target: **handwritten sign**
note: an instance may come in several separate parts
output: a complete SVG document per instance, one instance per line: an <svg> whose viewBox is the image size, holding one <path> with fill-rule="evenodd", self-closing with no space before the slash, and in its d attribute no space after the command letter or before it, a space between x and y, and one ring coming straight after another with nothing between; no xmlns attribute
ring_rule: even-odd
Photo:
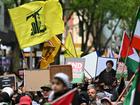
<svg viewBox="0 0 140 105"><path fill-rule="evenodd" d="M67 57L66 62L67 65L71 65L72 66L72 70L73 78L72 83L82 83L83 81L84 73L84 69L85 59L83 58L68 58Z"/></svg>

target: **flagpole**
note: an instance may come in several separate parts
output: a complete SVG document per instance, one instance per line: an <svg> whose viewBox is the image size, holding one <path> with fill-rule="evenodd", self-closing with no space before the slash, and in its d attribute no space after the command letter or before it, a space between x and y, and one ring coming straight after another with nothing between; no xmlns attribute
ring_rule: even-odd
<svg viewBox="0 0 140 105"><path fill-rule="evenodd" d="M121 55L122 48L123 44L124 38L126 32L127 31L123 32L123 34L121 46L119 53L119 57L117 61L119 63ZM123 69L121 77L122 77L124 73L125 65L124 66L123 64ZM125 64L126 64L126 59L124 63Z"/></svg>
<svg viewBox="0 0 140 105"><path fill-rule="evenodd" d="M119 57L117 61L118 63L120 61L121 55L121 54L123 43L122 43L121 44L121 45L119 53ZM120 41L123 42L124 38L124 33L127 31L123 32L123 34L122 41Z"/></svg>
<svg viewBox="0 0 140 105"><path fill-rule="evenodd" d="M70 31L70 35L72 39L72 43L73 43L76 56L77 58L78 56L76 49L74 42L73 37Z"/></svg>
<svg viewBox="0 0 140 105"><path fill-rule="evenodd" d="M62 42L61 43L61 44L65 49L66 50L68 51L70 55L72 55L73 58L74 56L69 50L69 48L68 50ZM92 79L92 77L88 71L84 68L84 70Z"/></svg>
<svg viewBox="0 0 140 105"><path fill-rule="evenodd" d="M119 101L122 97L131 84L134 78L135 78L136 72L131 78L128 84L124 89L118 98L115 104L116 105L117 105Z"/></svg>
<svg viewBox="0 0 140 105"><path fill-rule="evenodd" d="M31 71L33 69L32 64L33 66L33 60L32 51L32 47L30 47L31 49L30 54L30 58L29 56L30 60L30 66L29 67Z"/></svg>

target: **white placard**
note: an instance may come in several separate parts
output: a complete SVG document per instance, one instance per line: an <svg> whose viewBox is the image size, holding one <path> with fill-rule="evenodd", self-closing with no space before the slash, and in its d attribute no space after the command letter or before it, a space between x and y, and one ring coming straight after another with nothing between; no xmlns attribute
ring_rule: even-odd
<svg viewBox="0 0 140 105"><path fill-rule="evenodd" d="M106 66L106 62L109 60L112 60L114 64L113 69L116 70L117 68L117 59L112 58L98 57L97 65L96 76L98 76L104 69L105 71Z"/></svg>
<svg viewBox="0 0 140 105"><path fill-rule="evenodd" d="M91 78L92 75L92 78L94 78L95 77L95 73L96 73L96 64L97 64L97 53L96 52L93 52L81 58L85 58L85 69L86 69L86 71L84 71L85 75L87 78ZM90 77L89 74L91 75ZM89 72L87 73L87 72ZM90 73L88 74L88 73ZM87 71L87 72L86 71Z"/></svg>

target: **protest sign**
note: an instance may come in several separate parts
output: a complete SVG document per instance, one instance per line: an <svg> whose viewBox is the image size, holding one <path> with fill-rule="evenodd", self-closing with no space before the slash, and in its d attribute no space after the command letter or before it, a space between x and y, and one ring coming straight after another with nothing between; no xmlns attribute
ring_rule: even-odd
<svg viewBox="0 0 140 105"><path fill-rule="evenodd" d="M96 76L98 76L102 71L106 69L106 62L109 60L113 61L114 64L113 69L116 70L117 68L117 59L104 57L98 57L97 63Z"/></svg>
<svg viewBox="0 0 140 105"><path fill-rule="evenodd" d="M27 92L28 91L40 91L41 90L40 87L50 83L50 71L48 70L25 70L24 73L24 86Z"/></svg>
<svg viewBox="0 0 140 105"><path fill-rule="evenodd" d="M95 77L95 73L96 73L97 55L96 51L91 53L81 58L85 58L85 69L86 69L86 71L84 71L85 75L87 78L91 78L89 75L90 74L92 76L92 78ZM88 75L87 72L89 73ZM87 71L87 72L86 71Z"/></svg>
<svg viewBox="0 0 140 105"><path fill-rule="evenodd" d="M71 81L73 77L72 76L72 66L70 65L51 65L50 68L50 75L51 81L53 79L54 75L61 72L62 73L64 73L68 75L70 79L70 81Z"/></svg>
<svg viewBox="0 0 140 105"><path fill-rule="evenodd" d="M0 82L1 86L0 84L0 89L3 89L5 87L10 87L16 89L16 78L14 74L10 75L8 75L0 76Z"/></svg>
<svg viewBox="0 0 140 105"><path fill-rule="evenodd" d="M73 77L72 83L82 83L83 81L84 73L84 69L85 59L83 58L67 58L66 60L66 64L71 65L72 65L72 69Z"/></svg>

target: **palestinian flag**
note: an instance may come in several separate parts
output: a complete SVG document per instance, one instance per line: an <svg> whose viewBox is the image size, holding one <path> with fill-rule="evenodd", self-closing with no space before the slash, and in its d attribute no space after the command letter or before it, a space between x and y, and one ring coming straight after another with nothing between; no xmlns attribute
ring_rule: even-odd
<svg viewBox="0 0 140 105"><path fill-rule="evenodd" d="M139 50L140 50L140 7L137 15L137 21L135 29L133 38L132 39L132 46L135 46L133 47Z"/></svg>
<svg viewBox="0 0 140 105"><path fill-rule="evenodd" d="M140 103L140 68L139 68L137 80L136 89L134 98L133 105L139 105Z"/></svg>
<svg viewBox="0 0 140 105"><path fill-rule="evenodd" d="M138 69L139 63L139 57L135 49L131 46L130 45L130 40L127 35L125 31L124 33L122 43L120 53L120 57L124 59L126 59L126 61L124 60L126 64L128 70L132 70L130 71L134 72Z"/></svg>
<svg viewBox="0 0 140 105"><path fill-rule="evenodd" d="M140 105L140 100L139 102L140 98L140 68L139 70L136 74L131 87L125 99L124 104L125 105Z"/></svg>
<svg viewBox="0 0 140 105"><path fill-rule="evenodd" d="M135 93L136 89L136 87L138 75L137 73L132 83L132 85L128 93L125 98L124 104L123 105L136 105L132 103L135 101L134 100ZM139 102L138 103L139 105Z"/></svg>
<svg viewBox="0 0 140 105"><path fill-rule="evenodd" d="M46 103L45 105L71 105L72 102L77 90L77 88L74 89L65 94L59 98L50 103Z"/></svg>

